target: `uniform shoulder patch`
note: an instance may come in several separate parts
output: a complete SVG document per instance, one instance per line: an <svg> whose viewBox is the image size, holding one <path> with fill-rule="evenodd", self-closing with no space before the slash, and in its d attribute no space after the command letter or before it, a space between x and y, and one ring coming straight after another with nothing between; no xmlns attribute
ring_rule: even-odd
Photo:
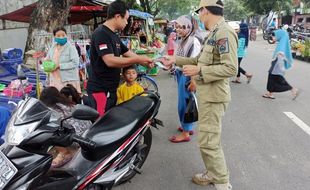
<svg viewBox="0 0 310 190"><path fill-rule="evenodd" d="M228 38L223 38L218 40L217 40L216 44L217 44L219 51L220 54L229 53L229 47Z"/></svg>

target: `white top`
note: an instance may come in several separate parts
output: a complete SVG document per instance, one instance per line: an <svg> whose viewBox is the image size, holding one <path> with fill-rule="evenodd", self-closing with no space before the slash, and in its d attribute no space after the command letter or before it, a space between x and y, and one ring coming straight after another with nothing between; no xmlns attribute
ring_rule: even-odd
<svg viewBox="0 0 310 190"><path fill-rule="evenodd" d="M191 57L195 57L198 56L201 51L202 46L201 45L198 39L195 37L194 40L194 45L193 50L191 54Z"/></svg>

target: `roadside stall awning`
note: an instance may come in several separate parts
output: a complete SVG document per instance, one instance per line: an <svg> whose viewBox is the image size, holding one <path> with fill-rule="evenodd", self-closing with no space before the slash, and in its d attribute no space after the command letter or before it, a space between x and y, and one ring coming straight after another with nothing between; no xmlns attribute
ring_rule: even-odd
<svg viewBox="0 0 310 190"><path fill-rule="evenodd" d="M70 13L68 19L69 24L77 24L86 22L94 18L95 17L106 17L106 10L107 4L100 3L88 0L77 0L75 4L71 7ZM34 10L36 7L36 3L33 3L15 11L0 16L0 20L5 20L12 21L29 23L30 21L31 15Z"/></svg>
<svg viewBox="0 0 310 190"><path fill-rule="evenodd" d="M147 20L147 19L151 18L155 17L154 16L148 13L139 11L138 10L130 9L129 11L129 15L132 16L133 16L143 19Z"/></svg>

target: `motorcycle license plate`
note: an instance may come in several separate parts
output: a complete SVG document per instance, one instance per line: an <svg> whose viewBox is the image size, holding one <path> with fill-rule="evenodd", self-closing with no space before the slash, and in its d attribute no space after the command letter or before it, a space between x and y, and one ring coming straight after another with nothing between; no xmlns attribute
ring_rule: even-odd
<svg viewBox="0 0 310 190"><path fill-rule="evenodd" d="M0 151L0 189L3 189L10 181L18 171L17 169L7 157Z"/></svg>

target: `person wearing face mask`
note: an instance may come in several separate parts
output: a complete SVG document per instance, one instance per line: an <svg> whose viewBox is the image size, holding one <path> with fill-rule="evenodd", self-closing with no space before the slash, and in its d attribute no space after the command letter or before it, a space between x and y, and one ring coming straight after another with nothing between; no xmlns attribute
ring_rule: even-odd
<svg viewBox="0 0 310 190"><path fill-rule="evenodd" d="M205 168L204 172L193 176L192 180L195 184L202 185L214 184L217 190L230 190L232 187L229 182L229 174L221 144L222 118L227 108L228 104L231 100L231 95L229 83L230 78L237 75L238 67L237 49L238 47L238 38L235 32L225 21L223 16L224 6L222 0L201 0L198 8L195 12L199 13L199 18L210 32L204 44L202 52L196 58L189 58L177 56L168 56L160 61L168 68L172 68L173 63L183 67L183 75L194 77L196 84L196 91L198 102L198 141L202 158L204 162Z"/></svg>
<svg viewBox="0 0 310 190"><path fill-rule="evenodd" d="M79 60L79 56L77 51L75 47L68 42L67 33L64 27L58 27L53 32L54 38L54 42L55 42L49 50L47 54L46 60L52 60L56 65L55 69L51 72L50 77L49 86L53 86L60 90L68 84L70 84L76 88L79 93L81 93L80 81L78 72Z"/></svg>

